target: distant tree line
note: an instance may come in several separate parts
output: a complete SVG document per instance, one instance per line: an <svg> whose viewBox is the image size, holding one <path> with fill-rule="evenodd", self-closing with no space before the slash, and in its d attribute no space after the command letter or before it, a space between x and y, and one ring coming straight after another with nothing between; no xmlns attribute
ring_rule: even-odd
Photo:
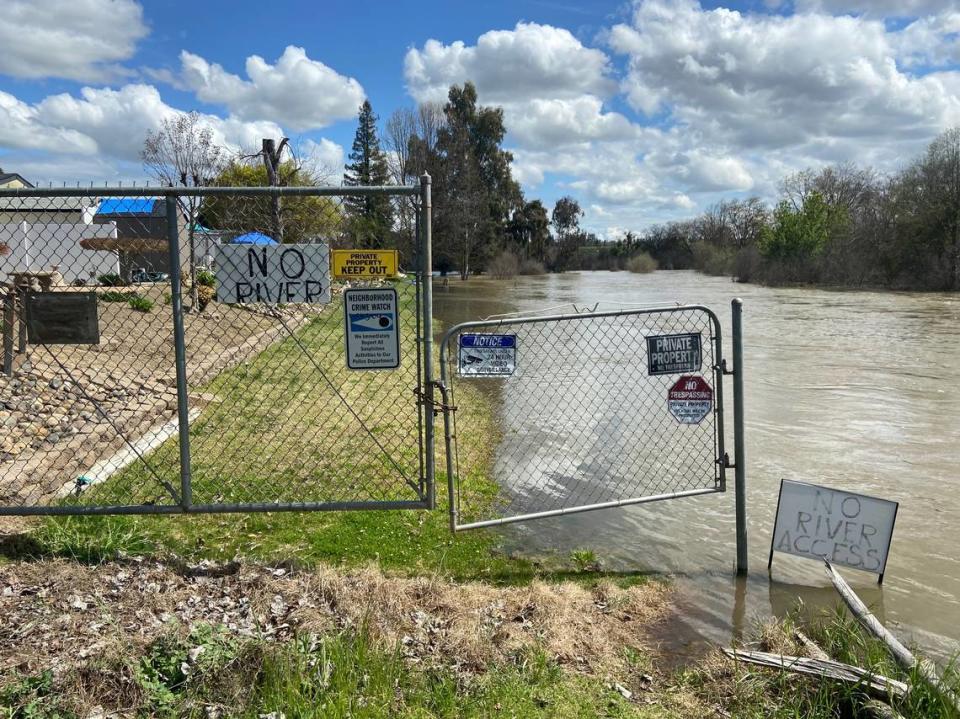
<svg viewBox="0 0 960 719"><path fill-rule="evenodd" d="M847 164L800 172L783 179L780 199L772 209L757 199L721 201L696 218L654 226L637 238L629 233L624 241L650 253L664 269L695 269L712 274L731 275L740 281L773 284L801 283L931 290L960 290L960 127L937 136L924 153L898 172L885 177L870 169Z"/></svg>
<svg viewBox="0 0 960 719"><path fill-rule="evenodd" d="M433 178L433 267L442 272L458 272L462 278L484 271L500 276L579 269L691 269L769 284L800 283L938 290L960 290L960 127L945 131L901 171L887 176L849 164L799 172L782 180L780 200L771 208L757 198L721 201L692 219L655 225L640 233L631 231L609 242L579 228L583 212L575 198L561 197L550 210L539 199L526 197L511 172L512 154L501 147L506 132L502 108L480 106L473 83L450 87L446 103L428 103L395 111L385 123L382 141L370 101L359 108L357 133L342 176L344 186L416 184L424 172ZM197 221L219 231L265 231L288 243L324 239L336 245L364 248L399 247L406 267L414 262L415 199L367 195L336 200L312 197L270 199L210 198L185 212L192 228ZM192 116L146 139L144 165L167 185L217 184L222 186L313 185L330 179L314 175L289 148L287 141L265 140L262 152L227 160ZM203 162L182 163L182 157L203 158Z"/></svg>

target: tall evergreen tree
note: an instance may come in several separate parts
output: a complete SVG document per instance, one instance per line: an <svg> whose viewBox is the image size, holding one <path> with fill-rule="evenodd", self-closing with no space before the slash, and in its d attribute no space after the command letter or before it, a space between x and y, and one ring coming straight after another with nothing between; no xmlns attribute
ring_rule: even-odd
<svg viewBox="0 0 960 719"><path fill-rule="evenodd" d="M358 126L349 158L350 162L345 167L344 186L376 186L389 184L390 173L386 155L381 149L376 126L377 118L369 101L365 100L359 111ZM346 197L344 203L348 218L348 235L356 247L375 248L386 245L393 225L393 208L390 197L382 195L372 196Z"/></svg>

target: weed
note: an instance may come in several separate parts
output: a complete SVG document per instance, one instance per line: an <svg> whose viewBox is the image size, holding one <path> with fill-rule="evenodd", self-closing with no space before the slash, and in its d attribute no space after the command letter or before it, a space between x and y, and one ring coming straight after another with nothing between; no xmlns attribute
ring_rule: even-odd
<svg viewBox="0 0 960 719"><path fill-rule="evenodd" d="M113 273L105 273L97 277L97 281L101 286L112 287L117 287L126 286L127 284L120 275Z"/></svg>
<svg viewBox="0 0 960 719"><path fill-rule="evenodd" d="M133 309L140 312L149 313L153 308L155 304L153 300L139 295L135 294L129 297L128 302L129 306Z"/></svg>
<svg viewBox="0 0 960 719"><path fill-rule="evenodd" d="M596 555L592 550L586 549L578 549L570 552L570 557L576 566L578 571L582 572L599 570L599 563Z"/></svg>
<svg viewBox="0 0 960 719"><path fill-rule="evenodd" d="M127 302L131 296L131 293L122 291L110 290L112 291L106 291L99 294L99 299L105 302Z"/></svg>

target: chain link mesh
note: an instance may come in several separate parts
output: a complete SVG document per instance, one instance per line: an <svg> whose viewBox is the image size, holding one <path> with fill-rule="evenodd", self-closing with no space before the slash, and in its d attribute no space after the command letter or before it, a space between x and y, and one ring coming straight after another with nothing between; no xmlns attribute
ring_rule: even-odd
<svg viewBox="0 0 960 719"><path fill-rule="evenodd" d="M442 349L452 405L457 406L455 435L464 436L485 430L495 445L491 456L458 457L454 446L457 479L455 502L458 525L520 519L526 516L700 490L722 490L721 373L716 349L718 326L712 314L701 308L669 309L569 315L558 318L521 318L456 326L449 332ZM668 409L668 393L682 373L648 376L646 337L699 332L701 336L702 370L683 374L702 376L713 388L713 408L698 424L681 424ZM458 375L458 348L461 335L476 333L516 334L516 370L504 379ZM493 496L468 478L476 477L486 462L498 489ZM478 402L492 409L494 420L492 429L470 405Z"/></svg>
<svg viewBox="0 0 960 719"><path fill-rule="evenodd" d="M251 508L309 508L316 505L374 506L391 503L422 503L425 496L420 352L422 296L414 189L383 190L394 204L398 220L384 247L399 249L403 277L390 283L334 283L330 304L229 304L216 301L217 248L245 233L262 233L288 244L328 243L331 248L355 246L357 230L341 194L298 187L291 196L238 189L176 196L179 255L171 259L165 190L112 196L109 189L91 190L83 196L0 192L0 295L4 310L0 384L0 507L4 513L66 512L119 507L129 511L178 511L184 503L179 432L173 296L179 283L184 333L191 503L208 511ZM345 364L343 289L352 286L391 286L398 292L401 365L391 371L350 371ZM42 343L27 337L24 325L30 299L38 294L96 293L98 344Z"/></svg>

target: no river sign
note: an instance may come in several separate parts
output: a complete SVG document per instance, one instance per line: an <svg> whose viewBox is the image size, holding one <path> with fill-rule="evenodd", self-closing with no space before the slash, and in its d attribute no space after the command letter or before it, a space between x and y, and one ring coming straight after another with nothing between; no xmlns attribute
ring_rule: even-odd
<svg viewBox="0 0 960 719"><path fill-rule="evenodd" d="M669 389L667 403L670 413L682 424L699 424L712 410L713 391L709 384L700 376L688 375L682 377Z"/></svg>

